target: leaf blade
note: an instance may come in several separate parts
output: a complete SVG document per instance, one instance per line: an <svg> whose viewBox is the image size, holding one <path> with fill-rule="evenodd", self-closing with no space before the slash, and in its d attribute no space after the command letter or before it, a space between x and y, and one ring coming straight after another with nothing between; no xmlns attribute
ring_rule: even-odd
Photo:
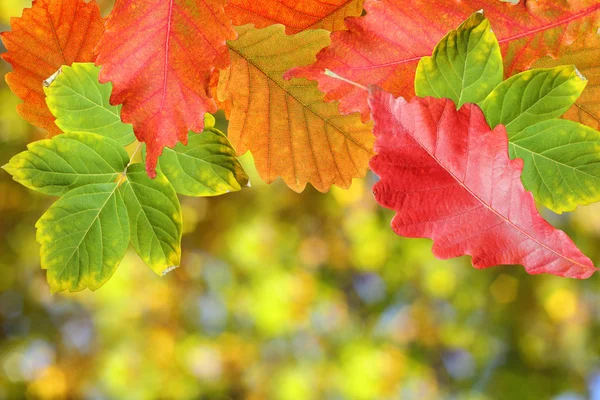
<svg viewBox="0 0 600 400"><path fill-rule="evenodd" d="M572 211L579 205L586 205L600 201L600 166L600 154L597 149L600 148L600 132L586 126L568 120L555 119L544 121L531 126L511 138L509 145L510 158L520 158L524 160L522 180L526 189L532 192L535 198L548 208L557 213Z"/></svg>
<svg viewBox="0 0 600 400"><path fill-rule="evenodd" d="M249 184L249 179L237 158L235 151L225 135L216 129L206 129L200 134L190 133L187 145L178 144L172 149L165 149L159 160L159 168L173 186L177 193L188 196L215 196L234 191L238 191Z"/></svg>
<svg viewBox="0 0 600 400"><path fill-rule="evenodd" d="M286 33L293 34L309 29L325 29L332 31L345 29L344 18L352 16L360 16L363 8L363 0L334 0L326 3L315 0L305 0L288 3L276 0L269 0L258 2L246 0L230 0L226 7L226 12L232 19L234 25L238 26L253 23L257 29L276 24L282 24L286 26Z"/></svg>
<svg viewBox="0 0 600 400"><path fill-rule="evenodd" d="M248 25L237 28L239 36L237 40L228 42L232 61L231 70L221 74L218 89L219 100L231 102L230 122L228 130L229 139L240 155L250 150L253 154L258 171L262 179L269 183L281 176L287 185L300 193L309 182L318 190L324 192L333 184L348 188L354 177L365 176L368 160L372 153L373 138L368 124L362 124L358 115L340 116L336 103L327 103L315 84L301 79L285 80L282 73L294 65L307 64L314 60L314 54L328 43L328 33L323 30L309 31L286 37L282 24L258 30ZM267 90L250 90L256 87L263 87Z"/></svg>
<svg viewBox="0 0 600 400"><path fill-rule="evenodd" d="M182 218L180 205L175 191L163 174L159 172L154 179L150 179L147 175L142 164L133 164L128 168L127 177L120 187L128 213L131 230L131 242L135 250L145 263L157 274L161 275L179 266L181 257Z"/></svg>
<svg viewBox="0 0 600 400"><path fill-rule="evenodd" d="M26 120L36 126L46 129L51 137L62 132L54 122L54 118L44 100L43 81L52 75L63 65L70 65L74 62L89 62L95 59L93 51L104 30L104 21L95 2L86 3L82 0L35 0L30 8L24 10L22 17L11 19L12 31L0 33L1 39L8 51L0 57L12 65L14 71L7 74L6 81L13 92L25 102L17 106L18 113Z"/></svg>
<svg viewBox="0 0 600 400"><path fill-rule="evenodd" d="M480 105L490 126L495 127L499 124L505 125L510 140L511 136L538 122L559 117L574 104L587 84L574 66L561 66L550 69L541 69L525 71L506 80L496 87ZM519 103L519 107L514 106Z"/></svg>
<svg viewBox="0 0 600 400"><path fill-rule="evenodd" d="M62 67L61 72L48 88L44 88L47 106L56 119L55 124L64 132L88 132L104 136L114 140L124 146L132 143L135 139L132 126L121 122L120 113L121 106L112 106L109 101L112 89L112 84L99 84L98 77L100 68L91 63L75 63L70 66Z"/></svg>
<svg viewBox="0 0 600 400"><path fill-rule="evenodd" d="M366 17L347 19L348 30L332 33L332 44L318 55L317 62L307 67L296 68L289 72L289 76L306 78L318 81L320 89L327 94L327 101L339 100L341 113L361 112L364 121L369 119L368 95L350 84L322 75L326 68L363 86L376 85L397 96L412 97L414 93L413 78L417 64L422 57L430 55L434 47L447 32L460 24L474 12L483 9L499 41L503 53L506 76L527 69L541 56L549 55L558 57L568 45L579 37L595 32L600 26L600 5L594 0L544 0L521 2L517 5L483 0L465 0L458 2L447 0L432 2L422 0L407 2L396 0L365 0Z"/></svg>
<svg viewBox="0 0 600 400"><path fill-rule="evenodd" d="M33 190L50 195L61 196L72 190L82 186L94 183L105 183L114 182L124 169L129 160L128 154L118 143L98 135L86 133L67 133L48 139L34 142L28 145L28 150L14 156L4 168L13 178L17 182Z"/></svg>
<svg viewBox="0 0 600 400"><path fill-rule="evenodd" d="M431 238L434 242L433 251L436 256L443 259L471 254L473 265L478 269L500 264L523 264L529 274L544 273L586 279L596 271L591 261L579 251L565 233L551 226L538 213L531 194L525 191L520 180L522 160L509 160L504 127L500 126L493 131L489 127L482 112L476 105L468 104L457 111L452 101L447 99L417 98L408 102L375 88L369 97L374 116L377 154L370 163L372 169L381 179L374 187L375 199L383 206L397 211L392 223L393 231L402 236Z"/></svg>
<svg viewBox="0 0 600 400"><path fill-rule="evenodd" d="M421 59L417 67L415 82L415 91L417 96L422 97L451 98L459 108L466 103L478 103L487 97L494 88L502 82L503 74L502 56L498 42L494 34L491 30L489 21L479 12L472 15L455 30L449 32L436 46L432 55Z"/></svg>
<svg viewBox="0 0 600 400"><path fill-rule="evenodd" d="M83 290L87 288L94 291L101 287L112 276L125 254L129 240L129 227L126 208L114 182L107 184L91 184L74 189L61 198L48 209L36 224L37 231L36 238L42 247L40 252L42 268L47 270L47 279L53 293L65 290L72 292Z"/></svg>
<svg viewBox="0 0 600 400"><path fill-rule="evenodd" d="M122 104L122 120L133 125L137 140L148 144L147 171L152 177L159 156L164 146L171 147L180 141L185 143L189 129L198 132L203 130L203 117L206 112L214 113L217 107L211 95L210 82L211 76L217 68L226 68L230 64L225 40L235 38L235 32L224 10L225 0L167 0L156 2L149 2L142 0L118 0L106 22L106 31L98 45L97 65L101 65L100 82L105 83L111 81L114 86L110 104Z"/></svg>

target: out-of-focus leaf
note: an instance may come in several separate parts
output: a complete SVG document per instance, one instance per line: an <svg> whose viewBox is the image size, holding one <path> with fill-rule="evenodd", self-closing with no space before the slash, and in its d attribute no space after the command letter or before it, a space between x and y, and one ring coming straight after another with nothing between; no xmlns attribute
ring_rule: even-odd
<svg viewBox="0 0 600 400"><path fill-rule="evenodd" d="M14 156L3 168L12 175L14 180L31 189L50 195L60 196L75 188L92 183L105 183L114 182L123 171L129 160L128 154L121 145L111 140L98 135L87 133L67 133L54 138L34 142L28 145L28 150Z"/></svg>
<svg viewBox="0 0 600 400"><path fill-rule="evenodd" d="M415 89L417 96L423 97L450 98L456 103L458 108L467 103L478 103L487 97L496 86L502 82L503 76L502 56L498 42L490 27L489 21L484 18L483 14L478 12L474 14L455 30L451 31L438 43L430 57L423 57L418 64L415 80Z"/></svg>
<svg viewBox="0 0 600 400"><path fill-rule="evenodd" d="M52 137L61 131L54 122L55 119L48 108L44 99L43 82L57 71L62 65L70 65L75 62L85 62L94 61L94 49L104 31L104 22L95 1L87 2L80 0L35 0L30 9L25 9L21 18L11 18L11 32L1 32L0 36L8 51L0 56L6 61L10 63L15 71L6 75L6 80L12 91L25 102L16 108L22 117L34 125L47 129Z"/></svg>
<svg viewBox="0 0 600 400"><path fill-rule="evenodd" d="M89 288L94 291L99 288L112 276L125 254L129 241L129 224L125 205L115 183L111 183L86 185L72 190L52 205L36 223L37 233L37 240L41 245L41 267L47 270L47 278L52 292L67 290L74 292Z"/></svg>
<svg viewBox="0 0 600 400"><path fill-rule="evenodd" d="M190 133L187 145L177 144L173 149L165 148L159 160L159 166L161 170L175 189L177 193L188 196L215 196L234 191L238 191L249 183L249 179L237 158L235 151L225 135L216 129L206 129L200 134Z"/></svg>
<svg viewBox="0 0 600 400"><path fill-rule="evenodd" d="M46 102L51 112L56 118L55 124L64 132L89 132L108 137L125 146L133 142L135 138L131 125L122 123L120 116L121 105L115 106L111 105L109 101L112 89L112 84L99 84L98 75L100 68L91 63L75 63L71 66L62 67L61 72L49 86L44 89L46 96Z"/></svg>
<svg viewBox="0 0 600 400"><path fill-rule="evenodd" d="M133 164L128 168L127 177L119 189L123 196L128 212L131 229L131 241L134 248L142 260L158 274L162 275L180 265L182 228L182 216L180 204L175 191L164 175L160 171L154 179L150 179L147 175L142 164Z"/></svg>

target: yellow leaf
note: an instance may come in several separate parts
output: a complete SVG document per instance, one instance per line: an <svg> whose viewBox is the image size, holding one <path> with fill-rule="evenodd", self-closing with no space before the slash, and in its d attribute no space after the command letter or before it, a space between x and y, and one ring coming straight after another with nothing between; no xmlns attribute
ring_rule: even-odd
<svg viewBox="0 0 600 400"><path fill-rule="evenodd" d="M329 44L329 32L322 30L312 30L286 37L283 25L273 25L264 29L255 29L251 24L236 28L239 38L228 42L231 60L231 70L221 72L217 92L218 100L230 104L229 139L240 155L250 150L253 154L258 172L268 184L279 176L295 191L301 192L309 182L319 191L326 192L332 184L346 188L350 186L353 178L365 176L372 152L374 138L371 125L362 123L359 114L339 115L337 102L325 102L323 93L318 90L317 83L303 79L284 80L283 74L293 67L310 64L315 61L317 52Z"/></svg>

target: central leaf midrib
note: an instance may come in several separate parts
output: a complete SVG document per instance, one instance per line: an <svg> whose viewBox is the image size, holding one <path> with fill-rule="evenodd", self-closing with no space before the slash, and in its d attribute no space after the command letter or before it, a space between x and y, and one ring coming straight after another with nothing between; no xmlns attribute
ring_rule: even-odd
<svg viewBox="0 0 600 400"><path fill-rule="evenodd" d="M568 257L557 252L530 235L509 219L503 216L489 205L462 182L458 178L456 175L442 164L439 159L430 153L430 152L414 135L410 134L411 138L445 171L462 187L472 196L489 210L491 211L504 221L516 229L524 235L545 249L559 257L587 270L591 268L576 261ZM401 122L393 115L394 119L398 125L402 126Z"/></svg>
<svg viewBox="0 0 600 400"><path fill-rule="evenodd" d="M326 124L331 126L349 140L359 147L364 151L370 154L374 154L371 150L365 149L362 144L358 143L355 139L348 135L340 128L336 125L328 121L322 116L316 112L306 104L293 94L288 91L285 87L281 85L278 81L274 79L250 58L245 57L243 53L234 48L228 43L229 49L236 53L236 54L249 63L262 74L267 77L270 81L274 82L279 88L303 106L304 109L307 109L321 120ZM314 85L311 89L315 89ZM292 79L298 79L297 77Z"/></svg>

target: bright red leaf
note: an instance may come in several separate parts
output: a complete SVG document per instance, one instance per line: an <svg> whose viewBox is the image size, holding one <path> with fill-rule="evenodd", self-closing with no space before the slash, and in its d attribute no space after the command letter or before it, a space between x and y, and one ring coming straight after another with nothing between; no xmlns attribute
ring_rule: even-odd
<svg viewBox="0 0 600 400"><path fill-rule="evenodd" d="M375 149L378 153L370 162L371 169L382 179L374 187L375 198L380 204L397 212L392 222L393 231L402 236L431 238L434 242L433 252L438 258L446 259L463 255L471 255L474 268L483 268L503 264L522 264L530 274L546 273L575 278L587 278L596 271L592 261L581 253L565 233L553 227L539 215L531 193L525 191L520 179L523 163L521 159L509 160L507 135L503 124L491 131L480 108L469 103L458 110L450 99L416 98L409 102L376 88L371 91L369 101L374 121Z"/></svg>
<svg viewBox="0 0 600 400"><path fill-rule="evenodd" d="M94 49L104 30L104 21L95 2L87 3L82 0L35 0L30 8L24 10L21 18L11 18L12 31L1 33L1 38L8 51L0 56L12 65L14 72L7 74L6 81L13 92L25 102L17 107L18 113L26 120L34 125L48 130L51 137L62 132L54 123L55 119L45 103L45 96L42 83L53 74L63 65L70 65L74 62L90 62L94 60Z"/></svg>
<svg viewBox="0 0 600 400"><path fill-rule="evenodd" d="M326 100L340 100L340 111L344 113L361 112L364 119L368 119L369 112L366 92L346 83L324 75L323 70L329 69L353 81L364 85L375 84L397 96L411 97L414 93L413 81L416 67L421 57L430 55L436 44L449 30L454 29L474 12L483 9L500 43L504 56L506 76L528 68L539 58L546 55L559 56L565 47L582 35L595 33L600 24L600 3L596 0L522 0L516 5L496 0L441 0L437 1L423 0L365 0L367 15L359 18L347 18L348 31L334 32L331 46L321 51L315 64L290 71L287 76L304 77L319 81L319 88L327 94Z"/></svg>
<svg viewBox="0 0 600 400"><path fill-rule="evenodd" d="M102 66L100 77L102 83L110 81L114 84L111 104L123 104L121 117L124 122L133 124L137 139L147 144L147 171L153 177L157 160L164 146L172 147L179 141L186 143L189 130L202 132L204 113L216 111L216 105L211 95L210 78L216 68L226 68L229 64L229 56L225 40L236 38L236 34L224 10L224 0L118 0L107 21L106 31L97 48L99 52L97 64Z"/></svg>
<svg viewBox="0 0 600 400"><path fill-rule="evenodd" d="M234 25L239 26L251 23L257 28L261 28L280 23L286 26L286 34L293 34L308 29L316 29L321 28L333 31L345 29L344 18L351 16L360 16L363 9L363 0L330 0L326 2L321 0L264 0L260 1L252 0L229 0L226 9L227 13L231 18Z"/></svg>

